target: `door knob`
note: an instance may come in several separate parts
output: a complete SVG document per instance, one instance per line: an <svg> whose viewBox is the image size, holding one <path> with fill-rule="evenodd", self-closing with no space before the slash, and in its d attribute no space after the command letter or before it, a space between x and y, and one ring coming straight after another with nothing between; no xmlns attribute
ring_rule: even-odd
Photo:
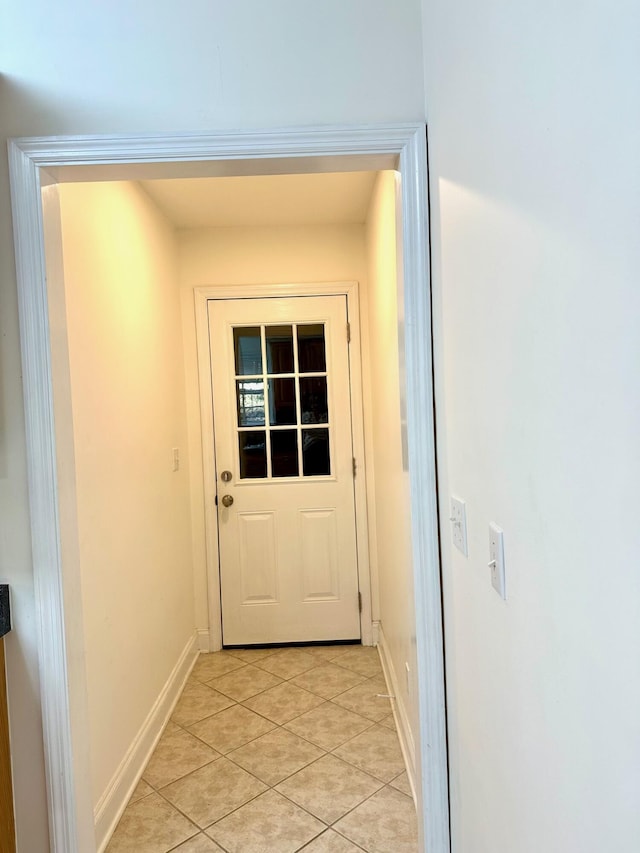
<svg viewBox="0 0 640 853"><path fill-rule="evenodd" d="M222 502L223 506L228 508L229 507L234 503L234 499L232 495L227 494L222 497Z"/></svg>

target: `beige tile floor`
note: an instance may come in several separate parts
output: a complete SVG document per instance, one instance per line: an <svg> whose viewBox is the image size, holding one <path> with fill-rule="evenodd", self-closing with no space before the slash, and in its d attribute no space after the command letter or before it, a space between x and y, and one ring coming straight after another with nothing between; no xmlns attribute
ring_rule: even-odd
<svg viewBox="0 0 640 853"><path fill-rule="evenodd" d="M376 649L354 646L232 650L201 656L107 848L107 853L296 853L415 853L417 849L416 818L388 699L377 695L387 693Z"/></svg>

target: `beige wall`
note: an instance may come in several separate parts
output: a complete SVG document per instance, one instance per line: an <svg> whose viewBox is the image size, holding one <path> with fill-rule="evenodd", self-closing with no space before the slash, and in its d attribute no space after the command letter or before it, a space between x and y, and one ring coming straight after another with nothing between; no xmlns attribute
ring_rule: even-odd
<svg viewBox="0 0 640 853"><path fill-rule="evenodd" d="M194 287L219 284L235 285L244 284L344 281L356 280L366 285L366 264L364 242L364 226L360 225L316 226L240 227L191 229L178 231L180 282L183 313L189 423L189 447L194 461L191 488L193 515L193 540L197 628L202 629L208 627L204 514L204 498L201 465L202 454L201 445L200 410L194 316Z"/></svg>
<svg viewBox="0 0 640 853"><path fill-rule="evenodd" d="M194 632L193 593L184 367L174 231L135 183L63 184L60 188L73 421L80 565L87 677L92 800L97 805ZM181 470L172 472L173 447L181 450Z"/></svg>
<svg viewBox="0 0 640 853"><path fill-rule="evenodd" d="M366 236L368 275L367 295L369 335L369 400L370 418L366 428L370 449L369 466L374 482L375 548L379 589L379 612L382 630L394 676L398 711L406 729L410 762L415 762L414 744L417 733L417 697L415 641L415 622L410 530L410 508L408 471L403 463L403 446L398 334L398 298L396 254L395 172L381 172L376 181L367 217Z"/></svg>

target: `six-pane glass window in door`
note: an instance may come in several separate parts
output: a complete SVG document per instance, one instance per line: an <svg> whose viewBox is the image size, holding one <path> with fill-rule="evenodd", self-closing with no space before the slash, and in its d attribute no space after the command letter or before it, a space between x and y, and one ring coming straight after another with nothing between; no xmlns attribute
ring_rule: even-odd
<svg viewBox="0 0 640 853"><path fill-rule="evenodd" d="M324 476L332 474L329 444L329 416L326 359L325 329L322 323L258 325L233 328L237 419L237 435L241 479Z"/></svg>

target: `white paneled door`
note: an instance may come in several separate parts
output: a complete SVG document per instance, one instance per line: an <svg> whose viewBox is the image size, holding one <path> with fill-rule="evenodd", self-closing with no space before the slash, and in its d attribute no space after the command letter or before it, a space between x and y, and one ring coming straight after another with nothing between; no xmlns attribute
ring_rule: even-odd
<svg viewBox="0 0 640 853"><path fill-rule="evenodd" d="M223 634L224 645L301 642L360 638L349 362L346 299L345 295L211 300L209 304L210 350L213 388Z"/></svg>

